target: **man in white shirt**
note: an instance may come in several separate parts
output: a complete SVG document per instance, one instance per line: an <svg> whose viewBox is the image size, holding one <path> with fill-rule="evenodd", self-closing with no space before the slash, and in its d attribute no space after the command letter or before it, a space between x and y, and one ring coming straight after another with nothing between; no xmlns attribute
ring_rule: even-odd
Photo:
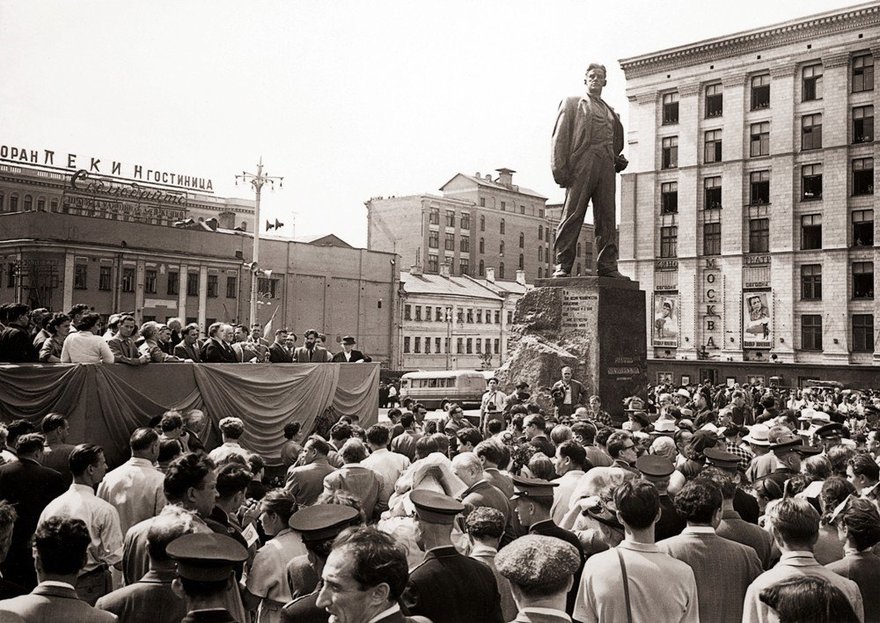
<svg viewBox="0 0 880 623"><path fill-rule="evenodd" d="M570 499L580 479L591 466L587 466L586 451L582 446L573 440L567 440L556 447L556 454L552 458L556 473L560 477L553 481L560 485L554 488L554 498L551 515L555 523L561 525L563 519L570 509Z"/></svg>
<svg viewBox="0 0 880 623"><path fill-rule="evenodd" d="M165 475L153 466L159 454L159 437L155 430L150 428L138 428L132 433L130 440L131 458L125 463L108 473L98 487L97 496L115 506L119 514L122 534L126 533L130 527L144 520L158 515L166 502L163 490Z"/></svg>
<svg viewBox="0 0 880 623"><path fill-rule="evenodd" d="M61 363L114 363L115 358L108 344L101 336L101 320L98 314L90 313L84 315L76 327L78 332L71 332L64 341L62 348Z"/></svg>
<svg viewBox="0 0 880 623"><path fill-rule="evenodd" d="M819 514L805 498L783 498L767 510L765 517L771 533L782 554L779 562L752 582L745 595L742 623L765 623L778 620L768 605L760 600L762 590L788 579L806 576L821 578L841 590L850 603L859 621L864 621L863 599L859 587L855 582L837 574L818 563L813 553L813 548L818 538L820 519Z"/></svg>
<svg viewBox="0 0 880 623"><path fill-rule="evenodd" d="M624 525L625 537L618 547L592 556L587 561L584 567L573 618L584 623L603 621L653 621L698 623L699 619L697 587L691 567L660 551L654 541L654 526L661 514L659 495L654 486L643 480L632 480L621 484L615 491L614 498L618 520Z"/></svg>
<svg viewBox="0 0 880 623"><path fill-rule="evenodd" d="M95 495L93 487L103 480L107 467L103 449L99 446L91 444L80 444L72 452L69 459L74 481L69 490L48 504L40 516L38 525L53 517L68 517L82 520L88 528L91 540L87 553L87 559L77 578L76 590L79 598L92 605L102 596L111 591L110 567L121 568L123 541L118 512L111 504Z"/></svg>
<svg viewBox="0 0 880 623"><path fill-rule="evenodd" d="M361 461L361 465L370 469L378 475L382 483L379 498L380 506L387 507L388 501L395 488L395 484L400 477L410 466L411 462L404 454L388 451L388 446L390 433L387 427L377 423L366 430L366 442L372 453L366 458Z"/></svg>
<svg viewBox="0 0 880 623"><path fill-rule="evenodd" d="M498 390L498 379L494 377L488 380L488 389L482 396L480 409L481 421L484 421L487 413L499 413L503 411L507 403L507 396L502 392Z"/></svg>
<svg viewBox="0 0 880 623"><path fill-rule="evenodd" d="M247 461L250 453L240 445L239 440L244 432L244 422L240 418L232 416L221 419L219 425L223 441L222 445L214 449L209 453L209 457L214 463L219 465L224 462L229 455L236 454L242 457Z"/></svg>

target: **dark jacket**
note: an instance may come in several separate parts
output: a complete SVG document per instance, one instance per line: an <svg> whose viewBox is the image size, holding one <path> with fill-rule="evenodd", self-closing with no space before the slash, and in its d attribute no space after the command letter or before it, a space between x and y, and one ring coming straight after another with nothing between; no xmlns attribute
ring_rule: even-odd
<svg viewBox="0 0 880 623"><path fill-rule="evenodd" d="M580 565L574 576L574 581L572 587L569 591L566 602L566 611L570 616L573 612L578 590L580 586L580 582L583 569L586 558L581 544L577 536L573 533L560 527L550 519L532 524L529 529L529 534L533 534L554 537L564 541L574 546L579 553L581 561Z"/></svg>
<svg viewBox="0 0 880 623"><path fill-rule="evenodd" d="M0 362L9 363L26 363L38 361L38 353L33 344L33 341L30 335L26 330L13 326L8 326L0 332Z"/></svg>
<svg viewBox="0 0 880 623"><path fill-rule="evenodd" d="M274 341L268 348L268 360L272 363L290 363L293 361L292 354L280 344Z"/></svg>
<svg viewBox="0 0 880 623"><path fill-rule="evenodd" d="M238 359L232 347L224 342L211 338L205 342L201 350L200 355L202 362L209 363L237 363Z"/></svg>
<svg viewBox="0 0 880 623"><path fill-rule="evenodd" d="M369 357L364 355L361 351L352 349L351 353L351 357L348 362L354 363L357 362L370 362L373 360ZM341 351L333 355L332 362L339 363L346 363L345 352Z"/></svg>

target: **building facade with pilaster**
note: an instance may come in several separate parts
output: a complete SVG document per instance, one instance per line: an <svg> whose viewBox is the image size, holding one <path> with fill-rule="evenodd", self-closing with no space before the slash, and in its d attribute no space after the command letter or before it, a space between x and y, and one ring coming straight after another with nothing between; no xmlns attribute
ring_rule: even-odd
<svg viewBox="0 0 880 623"><path fill-rule="evenodd" d="M792 365L862 366L880 364L875 268L879 261L874 218L876 199L874 112L880 105L880 89L874 85L874 63L880 52L880 3L875 2L622 60L630 105L626 152L631 164L622 176L620 239L620 271L639 281L648 294L648 353L654 370L685 360L707 362L698 374L719 383L718 367L725 362L771 362L790 366L792 376L801 376Z"/></svg>

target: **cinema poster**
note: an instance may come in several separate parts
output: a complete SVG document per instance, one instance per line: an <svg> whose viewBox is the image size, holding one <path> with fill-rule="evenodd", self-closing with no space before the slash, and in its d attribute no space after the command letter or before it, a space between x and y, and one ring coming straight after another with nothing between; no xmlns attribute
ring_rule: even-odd
<svg viewBox="0 0 880 623"><path fill-rule="evenodd" d="M652 327L652 346L662 348L678 348L680 338L680 295L676 294L661 293L654 294L653 305L654 319Z"/></svg>
<svg viewBox="0 0 880 623"><path fill-rule="evenodd" d="M743 296L743 349L769 349L772 345L772 296L770 292L746 292Z"/></svg>

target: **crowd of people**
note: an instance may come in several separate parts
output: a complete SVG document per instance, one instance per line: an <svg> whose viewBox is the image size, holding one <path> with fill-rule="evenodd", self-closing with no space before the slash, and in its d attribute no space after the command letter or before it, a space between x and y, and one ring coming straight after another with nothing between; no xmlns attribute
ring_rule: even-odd
<svg viewBox="0 0 880 623"><path fill-rule="evenodd" d="M288 422L279 456L265 456L248 442L248 414L220 419L221 444L205 448L201 413L166 412L130 433L128 461L108 467L103 447L71 437L64 413L12 421L0 427L0 621L71 621L297 623L304 621L477 623L593 621L880 621L880 442L880 394L827 386L797 390L762 386L658 385L624 403L625 419L604 410L600 400L565 368L552 388L552 406L537 404L521 380L508 395L490 378L478 415L467 415L457 403L435 413L406 397L379 422L366 427L342 413L323 435ZM61 354L86 351L86 342L130 343L135 322L120 316L111 340L83 324L87 311L78 321L81 343L62 341ZM10 348L31 337L29 312L6 305L0 343ZM163 328L146 322L139 331L143 344L121 355L152 362Z"/></svg>
<svg viewBox="0 0 880 623"><path fill-rule="evenodd" d="M180 318L171 318L165 323L148 321L139 326L132 311L110 315L105 328L101 316L84 304L74 305L68 313L52 312L45 308L31 309L25 304L5 304L0 307L0 363L119 363L136 366L152 363L277 363L370 362L370 358L354 348L356 341L351 335L341 339L342 350L334 354L325 346L326 336L313 329L304 331L302 346L297 346L297 335L287 328L273 330L273 342L265 338L262 324L253 324L250 328L244 325L216 322L209 326L203 340L198 323L183 324Z"/></svg>

